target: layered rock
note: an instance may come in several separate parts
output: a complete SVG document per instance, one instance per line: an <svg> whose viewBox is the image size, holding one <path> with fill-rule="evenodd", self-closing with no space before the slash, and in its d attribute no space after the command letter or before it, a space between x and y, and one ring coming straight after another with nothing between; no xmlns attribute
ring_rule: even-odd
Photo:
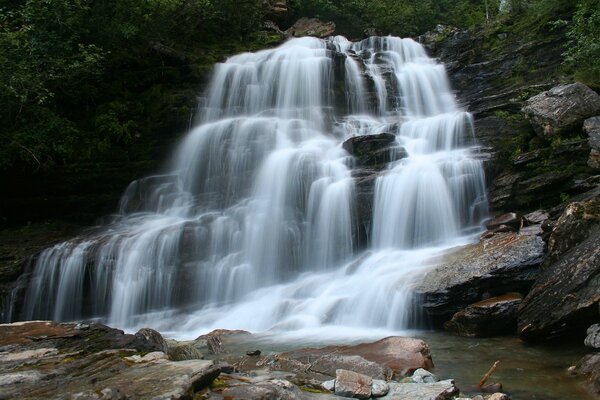
<svg viewBox="0 0 600 400"><path fill-rule="evenodd" d="M460 311L453 316L451 320L444 323L445 330L455 333L461 336L472 337L481 337L496 336L506 334L512 334L516 331L518 307L522 300L523 296L518 293L510 293L505 295L492 298L475 303Z"/></svg>
<svg viewBox="0 0 600 400"><path fill-rule="evenodd" d="M331 22L324 22L319 20L315 18L301 18L291 27L284 32L289 35L294 37L311 36L322 38L330 36L335 32L336 27L335 23Z"/></svg>
<svg viewBox="0 0 600 400"><path fill-rule="evenodd" d="M564 337L571 334L582 335L586 328L600 318L599 304L600 300L600 225L598 218L600 214L599 202L598 198L584 203L573 203L567 207L554 228L549 241L549 261L530 292L523 301L519 309L518 324L520 337L525 340L534 341Z"/></svg>
<svg viewBox="0 0 600 400"><path fill-rule="evenodd" d="M583 343L587 346L597 350L600 350L600 324L594 324L587 329L587 335Z"/></svg>
<svg viewBox="0 0 600 400"><path fill-rule="evenodd" d="M572 129L583 124L584 120L593 116L600 114L600 96L588 87L580 83L574 83L572 84L556 86L529 99L523 109L523 111L532 124L535 131L541 137L548 138L568 129Z"/></svg>
<svg viewBox="0 0 600 400"><path fill-rule="evenodd" d="M211 361L198 360L178 362L169 361L161 350L164 344L157 332L142 331L139 335L128 335L119 330L110 328L100 324L63 324L37 321L0 325L0 389L3 398L40 399L56 399L71 398L86 399L109 398L114 399L137 398L162 398L177 399L190 398L198 391L209 385L220 374L220 368Z"/></svg>
<svg viewBox="0 0 600 400"><path fill-rule="evenodd" d="M526 294L539 274L539 267L544 257L544 243L540 236L511 233L499 233L478 243L462 247L444 256L438 265L428 272L415 289L416 295L426 313L436 322L440 323L448 320L453 314L467 306L480 300L514 291Z"/></svg>
<svg viewBox="0 0 600 400"><path fill-rule="evenodd" d="M588 158L588 165L593 168L600 169L600 116L596 116L588 119L584 121L583 126L583 130L588 136L588 142L591 148L590 154Z"/></svg>

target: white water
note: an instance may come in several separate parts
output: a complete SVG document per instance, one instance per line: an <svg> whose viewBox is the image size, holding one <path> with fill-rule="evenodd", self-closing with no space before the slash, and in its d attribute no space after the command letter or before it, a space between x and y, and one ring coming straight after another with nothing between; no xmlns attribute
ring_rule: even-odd
<svg viewBox="0 0 600 400"><path fill-rule="evenodd" d="M87 235L44 251L36 262L19 318L69 320L96 317L121 328L150 326L180 337L190 337L214 328L299 332L308 330L362 332L366 329L392 331L416 326L416 315L410 289L431 264L432 257L448 247L467 242L486 212L484 178L480 162L473 157L471 115L457 108L443 66L428 58L422 47L410 39L372 37L356 44L337 36L325 41L312 38L293 39L276 49L238 55L216 66L199 124L182 142L167 174L142 179L131 184L122 198L118 220ZM395 133L397 145L405 147L409 157L390 163L376 180L370 242L358 243L356 189L352 173L355 161L340 145L347 137L386 132Z"/></svg>

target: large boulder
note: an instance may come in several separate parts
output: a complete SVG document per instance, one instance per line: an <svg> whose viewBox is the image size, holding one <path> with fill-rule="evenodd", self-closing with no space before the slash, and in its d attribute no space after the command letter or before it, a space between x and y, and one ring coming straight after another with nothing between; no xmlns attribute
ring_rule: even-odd
<svg viewBox="0 0 600 400"><path fill-rule="evenodd" d="M339 369L336 371L335 390L335 394L339 396L362 399L369 399L372 394L372 387L373 381L371 377L347 370Z"/></svg>
<svg viewBox="0 0 600 400"><path fill-rule="evenodd" d="M330 36L335 32L336 26L334 22L324 22L319 20L315 18L301 18L291 27L284 32L290 36L296 37L311 36L322 38Z"/></svg>
<svg viewBox="0 0 600 400"><path fill-rule="evenodd" d="M448 320L455 313L469 305L484 299L513 291L527 293L537 277L544 257L545 245L541 237L533 235L522 235L515 233L499 233L472 245L464 246L442 257L437 266L429 271L415 289L415 293L425 312L436 322L441 323Z"/></svg>
<svg viewBox="0 0 600 400"><path fill-rule="evenodd" d="M561 131L574 128L581 125L585 119L600 114L600 96L588 87L580 83L575 83L566 85L560 85L530 98L523 107L523 111L532 124L533 128L539 136L547 138L553 136Z"/></svg>
<svg viewBox="0 0 600 400"><path fill-rule="evenodd" d="M396 136L389 133L381 133L379 134L356 136L347 139L342 145L343 148L355 157L359 165L379 169L389 162L398 160L407 156L406 150L395 143Z"/></svg>
<svg viewBox="0 0 600 400"><path fill-rule="evenodd" d="M583 335L586 328L600 318L599 306L600 298L600 247L599 199L596 199L583 203L574 203L568 206L557 222L549 241L549 259L551 263L545 266L535 284L520 306L518 318L518 326L520 337L525 340L536 341L574 335Z"/></svg>
<svg viewBox="0 0 600 400"><path fill-rule="evenodd" d="M588 119L584 121L583 126L583 130L588 136L588 142L591 148L590 154L588 160L588 165L593 168L600 169L600 116L596 116Z"/></svg>
<svg viewBox="0 0 600 400"><path fill-rule="evenodd" d="M518 307L522 300L523 296L518 293L508 293L506 295L495 297L475 303L453 315L452 319L444 324L444 328L448 331L467 337L481 337L496 336L506 334L512 334L516 331L517 315Z"/></svg>
<svg viewBox="0 0 600 400"><path fill-rule="evenodd" d="M600 350L600 324L594 324L587 329L587 335L583 343L587 346L597 350Z"/></svg>

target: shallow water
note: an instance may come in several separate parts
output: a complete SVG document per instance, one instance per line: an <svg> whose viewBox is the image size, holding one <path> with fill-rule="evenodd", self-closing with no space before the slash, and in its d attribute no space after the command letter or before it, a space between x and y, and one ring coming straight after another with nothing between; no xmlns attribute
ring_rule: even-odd
<svg viewBox="0 0 600 400"><path fill-rule="evenodd" d="M481 338L475 339L452 336L441 332L403 331L396 334L423 339L429 344L435 367L432 371L441 379L454 379L462 395L473 395L478 394L475 387L494 362L499 360L500 364L487 383L502 383L504 392L510 395L512 400L532 400L536 399L553 400L590 400L598 399L587 392L581 382L568 375L567 368L575 363L587 353L584 347L571 344L534 346L526 344L514 337ZM300 333L291 336L267 335L261 334L250 337L241 337L224 339L226 349L231 352L243 354L248 350L259 349L265 354L286 351L306 347L322 347L332 344L350 344L377 340L393 333L385 331L346 331L341 334L333 329L326 332ZM318 339L317 335L327 335L329 339Z"/></svg>

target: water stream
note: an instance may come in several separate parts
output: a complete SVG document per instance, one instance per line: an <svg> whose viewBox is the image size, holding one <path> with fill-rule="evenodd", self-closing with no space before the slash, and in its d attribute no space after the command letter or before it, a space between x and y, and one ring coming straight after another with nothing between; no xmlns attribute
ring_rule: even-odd
<svg viewBox="0 0 600 400"><path fill-rule="evenodd" d="M443 66L427 56L422 46L410 39L376 36L353 44L341 36L327 39L301 38L290 40L275 49L237 55L217 65L198 117L200 122L182 141L164 174L133 181L124 194L114 221L83 236L45 250L35 263L22 306L14 305L12 318L70 320L96 317L116 327L131 328L144 325L188 337L213 328L231 328L255 331L292 331L321 328L398 330L419 324L411 294L411 287L431 264L430 259L444 249L471 241L488 210L482 166L474 154L472 116L457 106ZM408 156L396 157L390 149L389 162L381 172L363 167L341 146L350 137L382 133L395 134L394 146ZM359 224L356 172L377 174L370 200L373 205L367 228ZM367 229L366 240L356 233L361 229Z"/></svg>

